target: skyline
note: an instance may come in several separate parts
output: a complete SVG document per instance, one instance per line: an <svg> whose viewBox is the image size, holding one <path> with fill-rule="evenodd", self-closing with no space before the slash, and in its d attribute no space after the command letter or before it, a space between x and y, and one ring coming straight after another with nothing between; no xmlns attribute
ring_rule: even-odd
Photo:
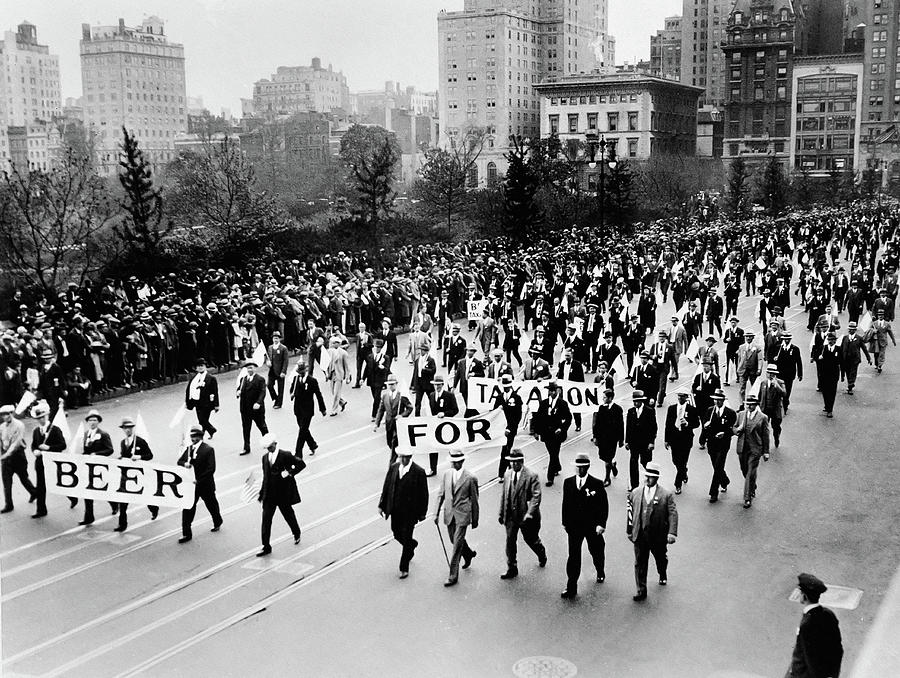
<svg viewBox="0 0 900 678"><path fill-rule="evenodd" d="M39 41L60 57L60 76L63 99L82 95L79 46L82 24L115 25L120 17L130 26L138 25L144 17L156 14L165 22L166 37L185 46L187 96L203 98L204 106L217 115L222 107L230 108L233 115L240 116L240 98L251 98L253 82L271 75L278 66L309 65L313 57L320 57L324 66L343 71L351 91L380 89L388 79L426 91L438 90L437 13L462 9L463 0L388 0L365 7L365 14L358 12L359 0L336 0L313 6L308 2L286 3L282 0L156 0L90 0L79 3L61 3L57 0L7 0L3 30L12 30L26 19L37 27ZM662 26L664 17L680 13L682 0L610 0L609 31L616 39L616 63L648 58L650 35ZM378 45L377 57L372 55L371 45Z"/></svg>

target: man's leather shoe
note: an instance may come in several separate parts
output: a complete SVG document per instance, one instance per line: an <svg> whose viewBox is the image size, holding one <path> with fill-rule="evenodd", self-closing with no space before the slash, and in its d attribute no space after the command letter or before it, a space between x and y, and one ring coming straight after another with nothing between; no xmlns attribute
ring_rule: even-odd
<svg viewBox="0 0 900 678"><path fill-rule="evenodd" d="M554 483L552 479L548 479L545 484L546 487L550 487L553 486Z"/></svg>
<svg viewBox="0 0 900 678"><path fill-rule="evenodd" d="M188 542L192 540L192 536L182 536L178 541L179 544L183 544Z"/></svg>
<svg viewBox="0 0 900 678"><path fill-rule="evenodd" d="M296 545L300 543L301 539L301 534L298 534L294 536L294 544Z"/></svg>
<svg viewBox="0 0 900 678"><path fill-rule="evenodd" d="M214 525L211 529L210 531L214 533L219 531L222 525L222 523L217 524L219 525Z"/></svg>
<svg viewBox="0 0 900 678"><path fill-rule="evenodd" d="M0 514L3 514L8 513L13 511L13 507L11 506L6 506L2 508L4 509L0 509Z"/></svg>
<svg viewBox="0 0 900 678"><path fill-rule="evenodd" d="M718 501L718 497L712 497L712 495L709 499L709 503L715 503Z"/></svg>
<svg viewBox="0 0 900 678"><path fill-rule="evenodd" d="M663 586L667 585L667 579L663 577L659 579L659 585Z"/></svg>
<svg viewBox="0 0 900 678"><path fill-rule="evenodd" d="M476 557L477 553L476 551L472 550L470 556L467 558L464 557L463 560L462 569L468 569L471 564L471 561Z"/></svg>
<svg viewBox="0 0 900 678"><path fill-rule="evenodd" d="M127 526L123 526L121 525L114 528L115 533L116 532L124 532L127 528Z"/></svg>
<svg viewBox="0 0 900 678"><path fill-rule="evenodd" d="M78 523L78 524L83 526L87 526L93 524L94 520L83 520Z"/></svg>
<svg viewBox="0 0 900 678"><path fill-rule="evenodd" d="M426 477L431 477L436 476L436 471L430 471L426 473Z"/></svg>
<svg viewBox="0 0 900 678"><path fill-rule="evenodd" d="M547 563L547 556L545 555L541 558L539 558L538 564L540 568L542 568L546 567Z"/></svg>
<svg viewBox="0 0 900 678"><path fill-rule="evenodd" d="M561 599L574 599L578 594L573 590L567 589L562 591L560 595Z"/></svg>
<svg viewBox="0 0 900 678"><path fill-rule="evenodd" d="M263 557L268 555L272 553L272 549L270 548L264 548L256 554L256 557Z"/></svg>
<svg viewBox="0 0 900 678"><path fill-rule="evenodd" d="M647 594L644 590L644 592L639 592L635 595L633 597L633 601L638 602L645 600L647 598Z"/></svg>
<svg viewBox="0 0 900 678"><path fill-rule="evenodd" d="M406 571L400 571L399 574L399 579L404 579L408 577L409 575L410 574Z"/></svg>
<svg viewBox="0 0 900 678"><path fill-rule="evenodd" d="M47 514L47 512L39 512L31 516L31 518L41 518L46 516Z"/></svg>
<svg viewBox="0 0 900 678"><path fill-rule="evenodd" d="M752 504L751 500L747 499L749 500L744 501L743 506L745 508L750 508Z"/></svg>
<svg viewBox="0 0 900 678"><path fill-rule="evenodd" d="M456 584L458 580L456 579L449 579L449 578L444 582L443 586L448 587L452 586Z"/></svg>
<svg viewBox="0 0 900 678"><path fill-rule="evenodd" d="M243 456L251 454L249 450L245 450L241 452L239 456Z"/></svg>
<svg viewBox="0 0 900 678"><path fill-rule="evenodd" d="M504 573L499 576L503 580L507 580L515 578L518 574L518 569L510 568Z"/></svg>
<svg viewBox="0 0 900 678"><path fill-rule="evenodd" d="M604 583L605 581L605 575L601 575L603 574L597 576L596 581L598 583Z"/></svg>

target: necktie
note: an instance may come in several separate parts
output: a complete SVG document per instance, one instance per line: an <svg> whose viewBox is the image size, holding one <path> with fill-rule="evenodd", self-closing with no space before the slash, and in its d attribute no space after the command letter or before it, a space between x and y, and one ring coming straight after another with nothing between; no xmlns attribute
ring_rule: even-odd
<svg viewBox="0 0 900 678"><path fill-rule="evenodd" d="M514 475L513 487L514 489L517 487L519 474L517 473L519 472L515 472Z"/></svg>
<svg viewBox="0 0 900 678"><path fill-rule="evenodd" d="M577 487L580 492L583 488L584 483L584 479L580 477L579 476L577 483Z"/></svg>

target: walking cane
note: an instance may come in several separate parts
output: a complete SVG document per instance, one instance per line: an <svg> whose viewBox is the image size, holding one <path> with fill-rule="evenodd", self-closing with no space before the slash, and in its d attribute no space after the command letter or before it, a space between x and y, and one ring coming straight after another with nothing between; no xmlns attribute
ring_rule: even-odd
<svg viewBox="0 0 900 678"><path fill-rule="evenodd" d="M439 537L448 567L450 566L448 553L444 542L442 533L440 529L439 523L435 520L435 525L438 532Z"/></svg>

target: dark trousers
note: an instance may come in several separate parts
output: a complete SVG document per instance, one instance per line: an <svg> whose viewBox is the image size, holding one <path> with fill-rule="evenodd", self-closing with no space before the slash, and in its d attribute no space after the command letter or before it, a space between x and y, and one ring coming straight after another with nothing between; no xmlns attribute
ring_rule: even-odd
<svg viewBox="0 0 900 678"><path fill-rule="evenodd" d="M261 537L262 545L266 550L271 548L270 540L272 521L276 510L279 510L287 523L295 539L300 536L301 532L292 504L287 501L277 502L264 501L262 507Z"/></svg>
<svg viewBox="0 0 900 678"><path fill-rule="evenodd" d="M603 535L597 535L595 529L588 528L584 530L571 528L567 530L568 548L568 557L566 565L567 581L567 590L571 592L577 591L577 583L581 572L582 558L582 542L587 541L588 550L592 557L593 563L598 577L605 576L605 541Z"/></svg>
<svg viewBox="0 0 900 678"><path fill-rule="evenodd" d="M379 385L380 386L371 386L370 388L372 396L372 405L371 416L373 419L376 417L380 402L383 387Z"/></svg>
<svg viewBox="0 0 900 678"><path fill-rule="evenodd" d="M83 522L91 523L95 521L94 509L94 500L90 499L83 499L84 509ZM113 502L109 502L109 506L114 514L118 512L118 504Z"/></svg>
<svg viewBox="0 0 900 678"><path fill-rule="evenodd" d="M506 556L509 569L517 569L517 539L520 531L525 542L537 556L540 562L546 558L546 551L540 539L539 533L541 524L540 514L518 523L513 521L505 523L506 535Z"/></svg>
<svg viewBox="0 0 900 678"><path fill-rule="evenodd" d="M301 458L303 457L303 449L306 444L313 453L317 448L317 444L310 431L310 425L313 414L295 414L298 427L298 435L295 450L295 455Z"/></svg>
<svg viewBox="0 0 900 678"><path fill-rule="evenodd" d="M474 553L467 543L465 537L467 531L468 525L458 526L454 518L447 527L449 536L452 543L452 551L450 559L450 567L449 578L454 581L458 579L459 565L460 558L470 559Z"/></svg>
<svg viewBox="0 0 900 678"><path fill-rule="evenodd" d="M431 473L436 473L438 462L439 453L429 453L429 465ZM394 449L391 451L395 453Z"/></svg>
<svg viewBox="0 0 900 678"><path fill-rule="evenodd" d="M666 538L651 539L647 532L642 532L634 543L635 561L635 580L638 592L646 593L649 556L653 554L659 576L662 580L667 578L667 545Z"/></svg>
<svg viewBox="0 0 900 678"><path fill-rule="evenodd" d="M670 449L673 463L676 468L676 476L674 482L676 489L681 487L688 477L688 462L691 449L691 444L687 445L670 445Z"/></svg>
<svg viewBox="0 0 900 678"><path fill-rule="evenodd" d="M127 527L128 520L127 511L129 504L127 503L118 503L118 526L124 531ZM156 506L148 506L151 516L155 518L158 514L159 508Z"/></svg>
<svg viewBox="0 0 900 678"><path fill-rule="evenodd" d="M670 370L668 369L659 372L659 380L657 398L656 400L657 404L661 404L665 401L669 374Z"/></svg>
<svg viewBox="0 0 900 678"><path fill-rule="evenodd" d="M257 410L250 409L248 410L241 410L241 414L243 441L243 448L246 452L250 450L250 437L251 425L255 423L261 434L265 435L269 432L265 419L265 410L261 407Z"/></svg>
<svg viewBox="0 0 900 678"><path fill-rule="evenodd" d="M285 379L284 375L274 375L270 372L267 378L267 385L269 396L273 400L276 407L281 407L283 402Z"/></svg>
<svg viewBox="0 0 900 678"><path fill-rule="evenodd" d="M36 457L34 466L36 478L35 492L36 498L36 513L42 515L47 513L46 500L46 485L43 456Z"/></svg>
<svg viewBox="0 0 900 678"><path fill-rule="evenodd" d="M649 448L649 445L643 444L638 450L632 445L630 452L629 470L630 476L630 488L637 487L640 483L638 464L645 467L648 462L652 461L652 452Z"/></svg>
<svg viewBox="0 0 900 678"><path fill-rule="evenodd" d="M790 398L794 381L794 379L784 379L785 389L785 394L783 400L783 407L785 412L787 412L790 402Z"/></svg>
<svg viewBox="0 0 900 678"><path fill-rule="evenodd" d="M515 436L515 432L506 435L506 441L501 450L498 471L498 477L502 479L509 466L509 462L507 457L511 450L514 443Z"/></svg>
<svg viewBox="0 0 900 678"><path fill-rule="evenodd" d="M399 566L399 570L403 572L408 572L410 562L414 556L415 550L418 543L413 537L414 528L416 524L414 520L397 520L392 517L391 522L391 529L395 540L402 545L402 549Z"/></svg>
<svg viewBox="0 0 900 678"><path fill-rule="evenodd" d="M837 378L824 378L820 380L820 386L823 398L825 412L832 412L836 396L838 382Z"/></svg>
<svg viewBox="0 0 900 678"><path fill-rule="evenodd" d="M210 423L210 417L212 410L211 408L196 406L195 408L197 416L198 422L204 431L208 433L212 437L218 430Z"/></svg>
<svg viewBox="0 0 900 678"><path fill-rule="evenodd" d="M549 455L550 459L548 466L548 480L553 480L554 477L559 474L561 470L561 466L559 458L561 442L553 438L548 438L544 440L545 446Z"/></svg>
<svg viewBox="0 0 900 678"><path fill-rule="evenodd" d="M709 330L709 334L712 335L714 328L718 331L718 334L721 339L723 333L721 323L721 319L717 317L715 318L709 318L708 321Z"/></svg>
<svg viewBox="0 0 900 678"><path fill-rule="evenodd" d="M5 507L9 508L13 508L12 487L12 481L14 476L18 476L22 485L28 491L30 495L35 495L36 489L29 479L27 472L27 461L24 452L14 454L0 462L0 474L2 474L2 481L5 497Z"/></svg>
<svg viewBox="0 0 900 678"><path fill-rule="evenodd" d="M755 495L757 472L760 461L761 455L750 452L745 452L739 455L739 460L742 473L745 479L743 494L744 501L749 501Z"/></svg>
<svg viewBox="0 0 900 678"><path fill-rule="evenodd" d="M775 447L779 446L782 428L782 419L770 416L770 421Z"/></svg>
<svg viewBox="0 0 900 678"><path fill-rule="evenodd" d="M855 387L856 379L857 379L859 363L845 365L845 372L847 385L847 389L851 390Z"/></svg>
<svg viewBox="0 0 900 678"><path fill-rule="evenodd" d="M712 477L709 492L710 497L718 497L719 488L726 488L730 481L725 470L725 465L730 445L730 439L728 444L717 442L713 439L707 439L707 451L709 455L713 469Z"/></svg>
<svg viewBox="0 0 900 678"><path fill-rule="evenodd" d="M182 513L182 526L183 536L188 537L192 537L192 531L191 526L195 515L198 502L202 499L212 519L214 528L222 523L222 519L214 487L195 486L195 495L193 504L190 509L184 509Z"/></svg>

